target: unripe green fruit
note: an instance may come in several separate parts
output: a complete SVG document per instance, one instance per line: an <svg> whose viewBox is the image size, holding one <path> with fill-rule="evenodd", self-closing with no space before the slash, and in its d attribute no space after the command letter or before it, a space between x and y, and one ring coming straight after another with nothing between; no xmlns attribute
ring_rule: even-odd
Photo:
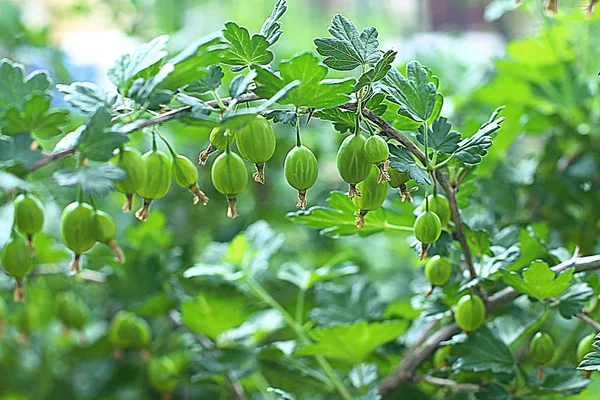
<svg viewBox="0 0 600 400"><path fill-rule="evenodd" d="M160 393L169 393L173 391L177 385L178 381L177 377L178 373L178 370L175 364L169 357L164 356L162 357L154 357L150 360L148 374L150 383L154 390Z"/></svg>
<svg viewBox="0 0 600 400"><path fill-rule="evenodd" d="M400 172L395 168L390 168L389 171L390 177L391 179L389 183L391 187L396 188L398 188L403 184L407 183L410 179L407 172Z"/></svg>
<svg viewBox="0 0 600 400"><path fill-rule="evenodd" d="M123 207L123 212L131 212L133 201L133 194L135 193L143 186L146 179L146 167L141 155L137 149L125 147L126 148L115 150L115 156L111 162L116 165L124 171L126 175L125 179L115 183L115 189L125 194L127 199Z"/></svg>
<svg viewBox="0 0 600 400"><path fill-rule="evenodd" d="M223 130L219 127L215 127L211 132L209 137L211 145L216 149L224 151L226 149L227 139L227 135L230 135L230 142L233 143L235 136L235 131L231 131Z"/></svg>
<svg viewBox="0 0 600 400"><path fill-rule="evenodd" d="M530 353L533 359L538 363L543 365L549 362L553 358L554 352L554 343L551 337L547 333L537 332L534 336L530 344Z"/></svg>
<svg viewBox="0 0 600 400"><path fill-rule="evenodd" d="M378 165L382 163L388 159L389 155L389 148L387 142L379 135L371 135L366 141L364 145L364 152L366 160L370 163Z"/></svg>
<svg viewBox="0 0 600 400"><path fill-rule="evenodd" d="M269 160L274 153L276 145L276 138L272 127L268 120L259 115L257 118L236 132L236 139L237 147L242 157L252 163L263 163Z"/></svg>
<svg viewBox="0 0 600 400"><path fill-rule="evenodd" d="M434 362L434 366L439 369L447 365L448 363L448 357L450 356L451 350L451 345L447 345L442 347L438 348L434 354L433 360Z"/></svg>
<svg viewBox="0 0 600 400"><path fill-rule="evenodd" d="M214 187L221 193L226 195L229 201L228 216L233 219L237 216L236 207L236 196L245 189L247 182L247 173L246 166L242 158L234 152L224 152L216 159L212 167L211 176Z"/></svg>
<svg viewBox="0 0 600 400"><path fill-rule="evenodd" d="M581 339L582 340L578 343L576 353L578 362L581 362L587 354L595 351L593 344L595 340L595 334L590 334Z"/></svg>
<svg viewBox="0 0 600 400"><path fill-rule="evenodd" d="M425 211L420 214L417 218L414 225L414 233L417 239L424 244L430 244L435 242L439 238L441 234L441 230L442 226L439 218L436 214L431 211Z"/></svg>
<svg viewBox="0 0 600 400"><path fill-rule="evenodd" d="M376 210L382 205L386 198L388 186L386 182L380 183L378 182L379 170L376 166L372 165L371 170L366 179L358 184L356 188L360 191L361 196L354 197L354 201L360 210L355 215L357 218L354 224L359 228L364 228L364 216L370 211Z"/></svg>
<svg viewBox="0 0 600 400"><path fill-rule="evenodd" d="M254 180L260 183L264 183L264 163L268 161L274 153L276 145L276 138L272 127L268 120L259 115L257 118L236 132L236 139L237 147L242 157L256 165L257 171L253 176Z"/></svg>
<svg viewBox="0 0 600 400"><path fill-rule="evenodd" d="M80 255L91 249L96 242L96 226L93 209L88 203L73 202L66 207L63 211L61 219L61 231L63 243L75 253L75 258L71 265L71 269L75 272L81 271L80 260Z"/></svg>
<svg viewBox="0 0 600 400"><path fill-rule="evenodd" d="M457 304L455 312L455 320L460 328L468 332L474 331L482 325L485 319L485 305L482 299L476 295L465 295L460 298Z"/></svg>
<svg viewBox="0 0 600 400"><path fill-rule="evenodd" d="M2 266L9 275L19 280L23 278L31 269L33 262L32 255L25 239L20 234L13 234L5 244L2 250Z"/></svg>
<svg viewBox="0 0 600 400"><path fill-rule="evenodd" d="M450 262L447 258L443 258L438 255L435 255L428 261L425 267L425 275L428 281L434 286L441 286L445 285L448 281L451 275L452 271L452 266Z"/></svg>
<svg viewBox="0 0 600 400"><path fill-rule="evenodd" d="M95 226L95 240L108 246L113 252L118 261L122 264L125 262L125 258L121 249L118 245L115 239L117 231L116 224L110 215L105 212L97 209L94 214Z"/></svg>
<svg viewBox="0 0 600 400"><path fill-rule="evenodd" d="M158 150L146 152L142 157L147 175L144 184L138 189L137 193L143 198L149 200L156 200L167 194L171 184L171 164L165 154Z"/></svg>
<svg viewBox="0 0 600 400"><path fill-rule="evenodd" d="M199 188L197 184L198 175L198 171L196 167L186 156L179 155L174 158L172 164L173 176L177 184L182 187L189 189L195 195L194 204L197 204L200 200L205 205L208 203L208 197Z"/></svg>
<svg viewBox="0 0 600 400"><path fill-rule="evenodd" d="M144 206L136 212L136 217L142 221L146 221L149 215L150 206L153 200L163 197L169 190L171 183L172 168L167 156L162 152L158 150L153 150L144 154L142 158L147 175L143 185L138 189L137 193L144 199Z"/></svg>
<svg viewBox="0 0 600 400"><path fill-rule="evenodd" d="M57 296L56 307L57 316L65 327L76 330L82 330L88 321L89 315L89 311L85 303L72 292L62 292Z"/></svg>
<svg viewBox="0 0 600 400"><path fill-rule="evenodd" d="M428 196L429 210L437 214L440 220L442 227L447 225L451 218L451 211L448 200L445 196L438 194L435 196L432 194ZM425 210L425 201L422 206L422 210Z"/></svg>
<svg viewBox="0 0 600 400"><path fill-rule="evenodd" d="M117 313L111 322L109 330L109 339L112 344L117 347L123 349L138 347L139 348L147 346L150 342L151 338L151 332L150 327L144 319L132 313L122 310Z"/></svg>
<svg viewBox="0 0 600 400"><path fill-rule="evenodd" d="M189 188L197 183L198 176L198 172L194 164L186 157L182 155L178 155L177 157L172 160L172 166L173 176L176 183L180 186L184 188Z"/></svg>
<svg viewBox="0 0 600 400"><path fill-rule="evenodd" d="M306 191L314 185L318 177L318 163L316 157L310 149L302 145L293 147L286 156L284 163L284 171L287 182L299 192L297 207L303 210L306 206Z"/></svg>
<svg viewBox="0 0 600 400"><path fill-rule="evenodd" d="M14 218L15 226L22 232L30 236L42 230L44 222L44 210L42 205L38 198L31 194L21 194L14 200Z"/></svg>
<svg viewBox="0 0 600 400"><path fill-rule="evenodd" d="M17 325L19 330L22 334L26 335L32 332L39 324L39 313L38 309L34 306L30 304L26 304L19 313L17 317Z"/></svg>
<svg viewBox="0 0 600 400"><path fill-rule="evenodd" d="M350 184L350 190L349 194L352 199L356 193L358 197L360 192L356 192L355 185L363 181L369 174L371 170L371 165L365 157L364 146L366 139L360 133L351 135L345 138L340 147L337 154L337 168L340 175L344 181Z"/></svg>

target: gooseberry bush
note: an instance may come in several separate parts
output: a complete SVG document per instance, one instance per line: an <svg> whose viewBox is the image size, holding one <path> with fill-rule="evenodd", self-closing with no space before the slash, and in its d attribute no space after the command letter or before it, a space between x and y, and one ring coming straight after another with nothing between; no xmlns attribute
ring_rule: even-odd
<svg viewBox="0 0 600 400"><path fill-rule="evenodd" d="M395 51L381 48L376 27L358 28L340 13L333 16L328 37L314 39L315 47L276 64L274 51L283 32L280 20L287 9L286 0L279 0L258 33L228 21L221 32L199 39L176 55L166 51L168 36L159 37L120 57L106 73L117 90L106 90L88 81L56 86L73 109L52 108L53 84L45 71L24 72L24 66L7 59L0 61L0 186L14 207L11 233L1 252L4 272L14 279L14 301L25 303L17 308L0 300L0 330L25 347L43 321L55 316L68 334L76 360L91 354L112 354L118 366L113 378L98 387L79 388L72 398L112 398L111 385L120 385L118 372L141 364L154 395L135 380L138 398L161 395L165 398L310 399L448 398L509 399L575 395L590 384L591 371L600 369L600 345L591 333L569 348L550 333L555 321L578 320L598 331L600 326L594 319L600 283L590 271L600 269L600 258L548 242L539 226L522 228L516 222L487 231L465 224L463 214L476 190L477 175L505 122L501 103L493 105L489 118L477 122L478 129L459 133L443 114L444 96L437 72L414 60L397 70ZM292 262L281 263L284 238L262 221L254 224L228 242L208 246L199 263L179 273L166 269L163 288L145 288L143 277L162 252L167 259L170 230L151 207L172 191L179 190L186 207L208 207L233 219L238 215L237 200L253 185L270 185L270 170L279 168L299 200L286 218L330 237L387 235L414 248L414 259L424 261L416 284L420 289L409 300L386 303L353 263L336 261L311 270ZM62 243L72 254L69 272L77 286L49 284L57 298L39 299L37 289L26 296L25 282L45 274L54 257L42 232L50 214L45 206L51 184L64 189L65 199L59 223ZM348 191L332 191L326 205L313 204L309 192L319 179L319 159L302 138L305 127L320 120L331 123L340 136L335 166ZM104 197L115 190L123 195L123 213L133 212L138 221L127 239L141 244L139 252L124 253L117 243L117 218L102 210ZM109 309L92 321L93 282L115 285L113 290L135 296L153 295L133 309ZM138 278L116 283L87 265L85 255L99 243ZM197 149L198 160L179 154L164 129L173 123L210 130L209 143L188 142L185 147ZM223 199L208 197L198 183L200 175L208 176ZM278 147L277 133L295 136L293 148ZM287 153L282 167L270 161L277 152ZM142 246L148 236L154 246ZM19 354L19 347L5 351Z"/></svg>

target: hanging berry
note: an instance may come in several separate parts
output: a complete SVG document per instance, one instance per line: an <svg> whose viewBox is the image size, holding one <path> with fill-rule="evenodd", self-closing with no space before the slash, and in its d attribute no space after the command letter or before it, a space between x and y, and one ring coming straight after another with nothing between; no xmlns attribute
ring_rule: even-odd
<svg viewBox="0 0 600 400"><path fill-rule="evenodd" d="M538 371L538 380L542 380L544 377L544 365L551 361L554 355L554 343L550 335L546 333L537 332L531 341L530 346L530 353L532 357L536 362L540 364Z"/></svg>
<svg viewBox="0 0 600 400"><path fill-rule="evenodd" d="M159 150L158 151L155 145L153 149L142 156L142 158L147 175L143 185L139 188L137 192L144 200L143 207L137 211L135 215L140 220L147 221L151 204L153 201L162 197L168 192L171 184L171 179L172 171L171 164L165 154Z"/></svg>
<svg viewBox="0 0 600 400"><path fill-rule="evenodd" d="M448 200L444 195L438 194L434 195L430 194L427 199L429 206L429 210L435 213L440 219L442 227L446 226L449 222L451 218L451 211ZM421 209L424 210L425 208L425 201Z"/></svg>
<svg viewBox="0 0 600 400"><path fill-rule="evenodd" d="M125 263L125 256L115 239L117 231L115 222L110 215L105 212L97 209L94 214L95 228L95 238L97 242L104 244L112 250L119 263Z"/></svg>
<svg viewBox="0 0 600 400"><path fill-rule="evenodd" d="M25 301L25 296L24 279L27 273L31 270L33 263L32 254L25 238L13 229L11 236L5 244L2 253L2 265L8 275L12 276L16 281L16 286L14 292L14 300L21 302Z"/></svg>
<svg viewBox="0 0 600 400"><path fill-rule="evenodd" d="M394 188L399 188L402 202L407 201L412 204L413 199L410 193L418 190L418 187L416 186L408 190L406 184L410 179L407 172L399 172L396 168L392 168L388 170L390 177L390 186Z"/></svg>
<svg viewBox="0 0 600 400"><path fill-rule="evenodd" d="M445 285L448 281L451 275L452 271L452 266L450 262L447 258L442 257L438 255L435 255L428 261L425 267L425 274L426 278L431 284L431 289L427 292L426 297L428 297L433 291L436 286L441 286Z"/></svg>
<svg viewBox="0 0 600 400"><path fill-rule="evenodd" d="M188 189L195 195L194 200L194 204L198 204L200 201L205 206L208 202L208 198L204 192L199 187L197 183L198 177L198 172L195 165L186 157L182 155L176 155L172 161L172 170L174 179L177 184L182 187Z"/></svg>
<svg viewBox="0 0 600 400"><path fill-rule="evenodd" d="M371 135L366 141L364 147L365 156L368 162L377 166L380 171L378 178L378 183L388 182L391 178L388 172L389 164L389 148L387 142L379 135Z"/></svg>
<svg viewBox="0 0 600 400"><path fill-rule="evenodd" d="M83 330L89 319L89 309L83 301L72 292L66 291L58 294L56 302L56 313L62 324L68 329L79 331Z"/></svg>
<svg viewBox="0 0 600 400"><path fill-rule="evenodd" d="M337 168L343 180L350 185L349 192L349 196L352 200L356 196L362 196L356 185L364 180L369 174L371 170L371 164L366 160L364 148L366 139L358 132L345 138L340 147L337 154Z"/></svg>
<svg viewBox="0 0 600 400"><path fill-rule="evenodd" d="M72 271L77 273L81 271L81 255L92 248L96 242L95 229L94 209L89 204L81 202L73 202L66 207L63 211L61 219L61 231L63 243L76 254L70 266Z"/></svg>
<svg viewBox="0 0 600 400"><path fill-rule="evenodd" d="M230 135L230 139L233 144L235 137L235 132L230 130L225 130L220 127L216 127L212 129L209 138L210 142L206 150L202 151L199 156L199 164L205 165L208 158L212 153L218 150L225 150L227 142L227 135Z"/></svg>
<svg viewBox="0 0 600 400"><path fill-rule="evenodd" d="M221 193L227 195L228 205L228 209L227 214L229 218L235 218L237 215L236 205L237 199L237 195L244 190L247 184L247 170L243 158L228 149L218 157L213 164L211 172L211 176L214 187Z"/></svg>
<svg viewBox="0 0 600 400"><path fill-rule="evenodd" d="M41 231L44 223L44 210L42 204L37 197L29 193L19 195L14 202L14 221L15 225L19 230L27 235L28 243L32 253L34 252L33 235Z"/></svg>
<svg viewBox="0 0 600 400"><path fill-rule="evenodd" d="M166 356L160 357L152 357L149 364L148 375L149 382L155 391L162 394L169 394L176 388L178 381L178 369L172 359Z"/></svg>
<svg viewBox="0 0 600 400"><path fill-rule="evenodd" d="M359 228L363 228L366 214L379 208L383 203L385 201L388 187L386 182L379 183L379 170L376 166L372 165L371 170L366 179L357 185L357 189L361 192L361 196L354 197L354 201L360 210L354 214L356 216L355 225Z"/></svg>
<svg viewBox="0 0 600 400"><path fill-rule="evenodd" d="M596 334L590 334L581 339L582 340L578 343L576 351L577 362L581 362L587 354L595 351L593 345L595 338Z"/></svg>
<svg viewBox="0 0 600 400"><path fill-rule="evenodd" d="M295 146L286 156L284 163L284 172L288 184L298 191L298 200L296 207L300 209L305 209L307 204L306 197L306 191L314 185L318 177L318 163L316 158L312 151L307 147L301 144Z"/></svg>
<svg viewBox="0 0 600 400"><path fill-rule="evenodd" d="M465 295L460 298L457 304L455 312L455 320L460 328L467 332L472 332L479 328L483 323L485 319L485 305L483 301L479 296L472 294L468 295Z"/></svg>
<svg viewBox="0 0 600 400"><path fill-rule="evenodd" d="M414 232L415 236L422 244L422 251L419 257L421 260L427 257L427 253L428 245L435 242L440 237L442 228L440 219L433 211L423 211L417 218L414 225Z"/></svg>
<svg viewBox="0 0 600 400"><path fill-rule="evenodd" d="M448 360L451 354L452 347L450 345L446 345L437 349L433 357L434 362L434 366L439 369L443 368L447 366L448 366Z"/></svg>
<svg viewBox="0 0 600 400"><path fill-rule="evenodd" d="M126 200L122 208L123 212L131 212L133 204L133 196L144 184L146 177L146 167L139 150L132 148L126 147L115 151L115 156L111 162L122 169L126 173L126 178L123 180L115 183L115 189L125 194Z"/></svg>
<svg viewBox="0 0 600 400"><path fill-rule="evenodd" d="M151 342L151 330L146 320L128 311L121 310L112 319L109 330L109 340L117 349L140 348L146 347Z"/></svg>
<svg viewBox="0 0 600 400"><path fill-rule="evenodd" d="M253 175L255 182L261 183L265 182L264 170L266 162L271 158L274 153L276 145L276 138L272 127L268 120L259 115L257 118L236 132L237 147L242 157L246 160L255 164L257 170Z"/></svg>

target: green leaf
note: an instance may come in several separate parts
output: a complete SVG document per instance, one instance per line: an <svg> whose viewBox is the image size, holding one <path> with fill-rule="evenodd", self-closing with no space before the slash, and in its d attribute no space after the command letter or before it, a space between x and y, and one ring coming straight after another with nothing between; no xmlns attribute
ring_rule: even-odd
<svg viewBox="0 0 600 400"><path fill-rule="evenodd" d="M274 394L278 400L296 400L296 397L292 394L276 388L270 387L266 389L268 393L270 393Z"/></svg>
<svg viewBox="0 0 600 400"><path fill-rule="evenodd" d="M31 190L31 185L25 181L10 173L0 170L0 190L7 192L11 191L15 189L20 189L28 191Z"/></svg>
<svg viewBox="0 0 600 400"><path fill-rule="evenodd" d="M394 62L397 52L389 49L377 63L374 67L371 68L361 75L357 83L355 84L354 91L357 91L366 86L370 85L383 79L391 68L393 62Z"/></svg>
<svg viewBox="0 0 600 400"><path fill-rule="evenodd" d="M375 114L381 116L385 113L388 108L388 105L384 103L386 96L384 93L379 92L374 95L366 102L365 106ZM414 123L413 121L410 122Z"/></svg>
<svg viewBox="0 0 600 400"><path fill-rule="evenodd" d="M291 60L285 61L280 64L280 76L264 68L257 67L257 76L256 81L258 86L253 92L262 97L270 97L288 83L298 80L301 84L293 89L284 99L283 104L291 104L297 107L324 108L334 107L344 103L350 99L349 94L352 93L354 80L350 78L339 80L324 79L327 74L327 68L318 62L316 56L309 52L304 52L294 56Z"/></svg>
<svg viewBox="0 0 600 400"><path fill-rule="evenodd" d="M428 130L428 147L430 148L444 153L451 154L458 149L458 144L461 138L460 134L454 131L450 131L452 126L445 117L440 117L434 121ZM424 144L424 127L420 126L417 138L421 144Z"/></svg>
<svg viewBox="0 0 600 400"><path fill-rule="evenodd" d="M190 83L185 89L186 92L191 94L198 95L215 90L219 88L222 82L224 75L220 66L216 65L211 65L205 69L205 75L197 81Z"/></svg>
<svg viewBox="0 0 600 400"><path fill-rule="evenodd" d="M236 290L230 288L226 291L210 290L203 290L197 298L183 302L182 307L182 320L184 324L194 332L205 335L214 340L221 334L233 328L240 326L252 314L254 310L249 307L250 302L247 296Z"/></svg>
<svg viewBox="0 0 600 400"><path fill-rule="evenodd" d="M501 270L502 275L505 282L519 292L542 301L549 298L558 296L570 286L570 282L573 277L574 269L570 268L558 276L545 262L539 260L533 262L528 268L524 269L522 279L516 272L504 270Z"/></svg>
<svg viewBox="0 0 600 400"><path fill-rule="evenodd" d="M218 34L214 34L202 38L185 49L180 53L166 62L163 68L168 64L174 65L174 69L163 81L158 88L175 91L181 87L203 78L207 75L206 68L219 63L225 52L229 47Z"/></svg>
<svg viewBox="0 0 600 400"><path fill-rule="evenodd" d="M377 320L381 319L385 311L385 303L382 302L376 287L365 280L358 280L353 283L351 288L344 286L324 285L319 286L315 293L315 300L316 306L310 311L309 315L310 319L322 326L346 324L350 324L364 320Z"/></svg>
<svg viewBox="0 0 600 400"><path fill-rule="evenodd" d="M272 13L265 21L261 29L260 34L266 38L270 45L272 45L277 42L282 33L281 29L280 31L281 24L278 20L283 16L287 9L286 0L278 0L274 7Z"/></svg>
<svg viewBox="0 0 600 400"><path fill-rule="evenodd" d="M340 277L358 273L359 269L356 265L350 264L340 264L332 266L326 265L313 270L308 270L296 263L291 262L283 264L277 273L277 278L291 283L303 290L307 290L312 287L315 283L323 281L330 280Z"/></svg>
<svg viewBox="0 0 600 400"><path fill-rule="evenodd" d="M465 224L465 233L467 242L472 252L475 256L482 257L485 255L490 256L495 255L490 251L491 243L488 233L484 230L480 229L476 230L472 230Z"/></svg>
<svg viewBox="0 0 600 400"><path fill-rule="evenodd" d="M239 75L234 78L231 82L229 86L229 91L230 97L234 99L238 99L242 95L247 92L248 86L253 82L257 75L255 70L250 70L247 75Z"/></svg>
<svg viewBox="0 0 600 400"><path fill-rule="evenodd" d="M76 131L79 133L74 145L83 157L96 161L107 161L113 157L113 151L117 148L121 146L129 140L127 135L121 132L105 130L111 124L111 113L105 108L98 108L90 117L85 126Z"/></svg>
<svg viewBox="0 0 600 400"><path fill-rule="evenodd" d="M539 381L537 371L532 371L529 377L529 385L536 388L535 392L539 395L549 393L560 393L568 397L568 395L574 395L581 392L591 381L583 377L581 373L575 369L570 367L563 367L559 368L544 368L544 378Z"/></svg>
<svg viewBox="0 0 600 400"><path fill-rule="evenodd" d="M32 151L31 148L33 141L32 137L28 134L21 134L13 137L4 137L0 136L0 167L8 168L17 167L28 169L30 168L43 157L40 151Z"/></svg>
<svg viewBox="0 0 600 400"><path fill-rule="evenodd" d="M343 360L356 364L361 362L372 352L382 345L395 339L404 333L408 327L408 323L404 321L400 321L373 323L361 322L350 325L337 325L328 327L312 329L309 333L309 337L317 343L304 345L297 350L295 354L304 356L311 355L320 355L325 357Z"/></svg>
<svg viewBox="0 0 600 400"><path fill-rule="evenodd" d="M50 100L44 94L37 94L27 98L21 109L14 106L7 109L5 114L0 122L0 126L4 135L13 136L24 133L29 133L38 138L48 138L56 136L62 133L61 127L65 125L69 122L68 111L63 109L50 109Z"/></svg>
<svg viewBox="0 0 600 400"><path fill-rule="evenodd" d="M334 108L328 108L317 111L313 114L314 118L335 122L350 126L355 126L356 120L356 114L352 112L333 107Z"/></svg>
<svg viewBox="0 0 600 400"><path fill-rule="evenodd" d="M475 372L490 371L494 373L512 373L515 366L515 362L514 357L509 347L491 331L485 325L469 335L466 341L455 346L455 350L460 356L453 366L456 370L468 372Z"/></svg>
<svg viewBox="0 0 600 400"><path fill-rule="evenodd" d="M126 176L125 172L114 164L107 163L98 166L88 167L84 167L77 169L66 169L57 171L53 174L53 178L59 186L67 186L69 187L80 186L83 191L95 195L103 195L114 188L114 183L123 180Z"/></svg>
<svg viewBox="0 0 600 400"><path fill-rule="evenodd" d="M223 63L228 65L244 67L254 64L263 65L269 64L273 59L273 55L269 48L270 44L265 37L259 34L255 34L251 37L249 32L245 27L241 27L234 22L227 22L223 31L223 35L231 46L224 54Z"/></svg>
<svg viewBox="0 0 600 400"><path fill-rule="evenodd" d="M156 38L149 42L142 45L131 54L125 54L119 57L114 64L108 71L107 74L111 82L115 84L121 93L126 93L134 78L143 71L158 63L167 56L166 48L166 44L168 40L168 35L164 35Z"/></svg>
<svg viewBox="0 0 600 400"><path fill-rule="evenodd" d="M350 381L351 381L353 386L358 389L367 388L376 382L378 378L378 369L376 364L362 363L353 367L349 374Z"/></svg>
<svg viewBox="0 0 600 400"><path fill-rule="evenodd" d="M397 169L400 172L408 172L409 177L419 184L423 185L427 184L430 185L431 181L429 176L425 170L419 165L410 151L403 147L399 147L394 145L390 145L390 152L392 155L390 158L390 166Z"/></svg>
<svg viewBox="0 0 600 400"><path fill-rule="evenodd" d="M577 313L581 312L584 306L594 293L594 290L585 283L578 284L575 284L571 286L557 298L559 302L558 307L560 315L564 318L569 319L576 315Z"/></svg>
<svg viewBox="0 0 600 400"><path fill-rule="evenodd" d="M64 100L68 102L74 107L80 110L84 113L91 113L99 107L112 107L116 100L116 95L113 93L107 93L105 90L94 84L89 82L76 82L69 85L55 85L60 92L65 93Z"/></svg>
<svg viewBox="0 0 600 400"><path fill-rule="evenodd" d="M7 59L0 60L0 118L11 108L15 107L20 110L31 95L38 94L44 94L50 90L51 86L51 81L46 72L38 71L34 71L25 78L25 70L21 64L14 63Z"/></svg>
<svg viewBox="0 0 600 400"><path fill-rule="evenodd" d="M474 395L477 400L520 400L512 395L504 387L497 383L488 383L490 384L483 385L481 390Z"/></svg>
<svg viewBox="0 0 600 400"><path fill-rule="evenodd" d="M377 38L378 32L375 27L364 28L360 33L355 25L345 17L339 14L335 14L332 20L332 24L328 30L334 38L324 38L316 39L314 42L317 47L317 51L320 55L325 56L324 63L328 66L337 70L346 71L354 69L358 67L376 63L382 57L378 50L379 43Z"/></svg>
<svg viewBox="0 0 600 400"><path fill-rule="evenodd" d="M315 206L307 210L288 213L286 217L293 222L317 229L320 229L320 234L336 238L357 234L364 237L380 232L387 231L391 232L400 230L405 231L404 227L397 228L398 216L392 212L381 207L374 211L369 212L365 217L365 226L361 229L357 228L355 224L355 217L354 213L357 212L357 206L349 198L346 193L332 191L327 201L329 207ZM401 222L407 223L404 219Z"/></svg>
<svg viewBox="0 0 600 400"><path fill-rule="evenodd" d="M174 70L174 65L167 63L158 71L158 73L147 79L143 78L137 78L132 84L127 96L132 98L139 104L144 106L151 102L157 102L153 95L158 87ZM172 94L165 96L165 103L169 102L172 96ZM165 91L160 92L164 93Z"/></svg>
<svg viewBox="0 0 600 400"><path fill-rule="evenodd" d="M504 121L504 117L498 117L499 114L503 107L499 107L492 115L489 121L483 124L475 134L459 143L456 153L456 158L466 164L476 164L481 162L483 156L487 155L487 150L492 144L491 134L492 134L501 128L500 124Z"/></svg>
<svg viewBox="0 0 600 400"><path fill-rule="evenodd" d="M406 77L394 68L390 69L383 81L383 89L388 95L389 100L400 105L398 113L403 116L408 117L418 122L427 121L435 109L437 88L434 82L430 80L427 70L417 61L412 61L407 64L406 71Z"/></svg>
<svg viewBox="0 0 600 400"><path fill-rule="evenodd" d="M594 337L595 341L592 346L593 346L593 352L586 354L584 358L578 366L577 369L581 370L590 371L600 371L600 333Z"/></svg>
<svg viewBox="0 0 600 400"><path fill-rule="evenodd" d="M296 126L296 122L297 116L296 112L292 110L280 109L273 110L268 110L263 113L263 116L267 119L271 120L275 123L279 123L288 124L294 127Z"/></svg>

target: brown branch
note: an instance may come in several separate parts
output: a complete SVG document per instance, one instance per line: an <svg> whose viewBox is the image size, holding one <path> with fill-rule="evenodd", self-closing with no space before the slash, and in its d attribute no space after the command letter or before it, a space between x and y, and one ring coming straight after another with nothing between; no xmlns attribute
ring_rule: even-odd
<svg viewBox="0 0 600 400"><path fill-rule="evenodd" d="M153 118L144 121L138 124L133 124L130 130L125 131L126 134L131 134L147 127L158 125L174 120L190 112L192 108L191 106L186 106L168 111ZM74 147L57 152L46 153L42 158L30 168L30 172L33 172L55 161L69 156L75 154L76 150ZM257 100L261 99L253 93L246 93L240 97L237 101L238 104ZM216 100L205 102L206 104L214 109L218 109L219 106ZM225 106L229 105L231 101L231 98L225 98L222 101Z"/></svg>
<svg viewBox="0 0 600 400"><path fill-rule="evenodd" d="M414 379L416 371L423 362L433 355L436 349L440 347L441 343L448 340L462 331L455 322L444 326L423 342L418 344L413 347L408 349L402 360L398 365L393 373L384 379L379 388L379 392L382 397L388 396L401 386L406 383ZM600 269L600 255L593 256L573 258L557 265L552 268L558 275L573 267L577 273ZM508 287L488 297L486 304L486 308L489 313L511 302L522 295L511 287Z"/></svg>
<svg viewBox="0 0 600 400"><path fill-rule="evenodd" d="M447 387L453 391L479 391L481 387L475 384L464 384L448 379L430 376L416 376L415 380L443 387Z"/></svg>
<svg viewBox="0 0 600 400"><path fill-rule="evenodd" d="M600 323L591 318L590 316L584 313L581 312L576 314L576 317L580 319L587 324L591 326L598 332L600 332Z"/></svg>

